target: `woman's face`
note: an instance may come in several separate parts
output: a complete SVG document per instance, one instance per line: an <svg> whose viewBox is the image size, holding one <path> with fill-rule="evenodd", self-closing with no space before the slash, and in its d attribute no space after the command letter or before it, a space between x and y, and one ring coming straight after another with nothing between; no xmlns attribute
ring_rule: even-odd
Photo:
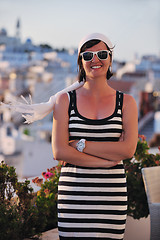
<svg viewBox="0 0 160 240"><path fill-rule="evenodd" d="M82 58L82 64L86 74L86 81L88 77L89 78L104 77L106 80L106 76L108 69L111 64L111 59L109 54L108 53L108 58L105 60L100 60L95 54L92 60L87 62ZM95 52L101 50L107 50L107 46L102 41L94 46L85 50L86 51L91 51Z"/></svg>

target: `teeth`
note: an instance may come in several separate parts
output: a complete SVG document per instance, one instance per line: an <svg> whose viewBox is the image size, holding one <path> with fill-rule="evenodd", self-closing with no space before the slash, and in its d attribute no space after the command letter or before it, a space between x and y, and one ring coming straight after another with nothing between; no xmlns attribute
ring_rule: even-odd
<svg viewBox="0 0 160 240"><path fill-rule="evenodd" d="M101 66L92 66L93 69L97 69L102 67Z"/></svg>

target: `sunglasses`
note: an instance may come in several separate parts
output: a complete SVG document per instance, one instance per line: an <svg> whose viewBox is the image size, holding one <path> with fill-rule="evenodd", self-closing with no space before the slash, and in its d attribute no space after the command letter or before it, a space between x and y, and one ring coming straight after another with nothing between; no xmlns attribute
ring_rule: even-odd
<svg viewBox="0 0 160 240"><path fill-rule="evenodd" d="M101 50L99 51L93 52L89 51L83 52L79 55L85 60L83 61L92 61L92 60L94 57L95 54L97 56L99 60L105 60L107 59L110 52L111 51L105 50Z"/></svg>

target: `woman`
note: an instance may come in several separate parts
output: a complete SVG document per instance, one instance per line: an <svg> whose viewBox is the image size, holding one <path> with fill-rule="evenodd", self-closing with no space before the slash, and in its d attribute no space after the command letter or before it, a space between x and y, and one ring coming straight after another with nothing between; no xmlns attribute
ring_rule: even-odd
<svg viewBox="0 0 160 240"><path fill-rule="evenodd" d="M116 91L108 85L107 81L111 76L112 57L113 47L109 39L103 35L95 33L87 36L80 42L78 53L79 77L79 81L85 80L84 85L78 89L67 93L61 94L56 100L53 118L53 139L52 143L54 158L65 162L62 168L59 182L58 199L58 226L60 239L123 239L126 219L127 205L127 196L126 181L122 159L132 158L135 151L137 142L137 109L135 101L131 96Z"/></svg>

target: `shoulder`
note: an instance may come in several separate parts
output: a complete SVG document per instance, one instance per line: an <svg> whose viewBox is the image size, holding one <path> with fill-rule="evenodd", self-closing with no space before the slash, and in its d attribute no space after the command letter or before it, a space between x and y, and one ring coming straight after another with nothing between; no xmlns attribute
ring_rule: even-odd
<svg viewBox="0 0 160 240"><path fill-rule="evenodd" d="M124 98L123 103L123 108L124 112L125 110L132 111L137 111L137 105L136 101L132 96L128 94L124 94L124 96L123 100Z"/></svg>
<svg viewBox="0 0 160 240"><path fill-rule="evenodd" d="M124 96L124 103L125 105L132 104L136 104L136 102L134 98L135 97L130 96L132 95L127 94L123 94Z"/></svg>
<svg viewBox="0 0 160 240"><path fill-rule="evenodd" d="M63 104L61 103L66 104L68 103L69 105L69 93L63 93L59 95L58 95L56 99L56 104Z"/></svg>
<svg viewBox="0 0 160 240"><path fill-rule="evenodd" d="M56 99L55 106L55 112L60 111L65 111L67 110L68 112L69 102L69 98L68 93L63 93L59 95L58 95Z"/></svg>

